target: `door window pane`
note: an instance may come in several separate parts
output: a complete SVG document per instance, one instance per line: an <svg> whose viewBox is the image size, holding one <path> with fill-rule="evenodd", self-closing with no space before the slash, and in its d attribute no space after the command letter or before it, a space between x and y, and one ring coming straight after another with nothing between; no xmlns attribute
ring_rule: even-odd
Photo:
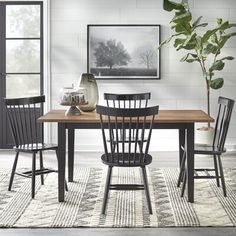
<svg viewBox="0 0 236 236"><path fill-rule="evenodd" d="M38 40L7 40L6 43L6 72L9 73L24 73L31 72L36 73L40 72L40 41Z"/></svg>
<svg viewBox="0 0 236 236"><path fill-rule="evenodd" d="M9 38L39 38L40 36L40 6L38 5L7 5L6 8L6 37Z"/></svg>
<svg viewBox="0 0 236 236"><path fill-rule="evenodd" d="M8 75L6 78L6 96L7 98L26 97L36 96L40 95L40 76L38 75Z"/></svg>

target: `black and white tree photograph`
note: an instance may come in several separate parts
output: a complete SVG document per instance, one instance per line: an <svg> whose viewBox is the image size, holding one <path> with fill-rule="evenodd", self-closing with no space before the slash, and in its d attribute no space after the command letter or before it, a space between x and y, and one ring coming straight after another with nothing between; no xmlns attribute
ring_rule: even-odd
<svg viewBox="0 0 236 236"><path fill-rule="evenodd" d="M160 79L160 64L158 47L160 39L160 25L88 25L88 71L94 74L96 79Z"/></svg>

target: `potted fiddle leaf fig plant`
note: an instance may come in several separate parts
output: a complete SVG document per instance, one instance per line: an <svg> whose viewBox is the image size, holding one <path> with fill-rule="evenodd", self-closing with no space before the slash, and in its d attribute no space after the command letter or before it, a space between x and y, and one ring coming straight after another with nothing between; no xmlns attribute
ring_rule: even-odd
<svg viewBox="0 0 236 236"><path fill-rule="evenodd" d="M174 40L174 46L177 51L182 50L186 50L186 55L179 61L189 63L198 63L202 71L202 78L206 86L206 100L207 114L211 116L210 95L211 89L220 89L224 84L224 79L217 76L217 72L222 71L227 60L232 60L235 58L231 56L226 56L222 57L221 53L226 43L231 37L236 36L236 32L228 32L229 29L236 26L236 24L232 24L219 18L216 19L216 26L210 29L207 27L209 23L201 22L203 16L200 16L194 20L189 7L188 0L183 0L179 2L164 0L163 4L164 10L176 13L171 21L172 27L171 25L172 32L171 36L162 42L159 46L159 48L173 40ZM210 130L210 123L207 124L206 130Z"/></svg>

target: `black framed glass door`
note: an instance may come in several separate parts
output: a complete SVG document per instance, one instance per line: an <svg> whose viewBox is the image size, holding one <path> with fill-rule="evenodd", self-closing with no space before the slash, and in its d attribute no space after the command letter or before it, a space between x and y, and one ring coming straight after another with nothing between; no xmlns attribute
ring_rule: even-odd
<svg viewBox="0 0 236 236"><path fill-rule="evenodd" d="M16 2L0 2L0 87L1 85L0 94L1 103L0 101L0 149L11 148L13 144L10 132L6 118L6 113L3 104L3 99L1 98L26 97L35 96L43 94L43 2L18 1Z"/></svg>

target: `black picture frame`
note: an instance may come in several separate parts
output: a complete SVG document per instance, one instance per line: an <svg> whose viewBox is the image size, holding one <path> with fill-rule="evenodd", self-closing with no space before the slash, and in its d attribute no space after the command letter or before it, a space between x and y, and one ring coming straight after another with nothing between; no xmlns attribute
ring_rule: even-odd
<svg viewBox="0 0 236 236"><path fill-rule="evenodd" d="M87 27L87 72L94 74L95 78L99 80L107 80L122 79L127 80L134 79L149 80L160 79L161 70L160 55L160 48L158 51L158 46L161 41L161 26L158 24L89 24Z"/></svg>

